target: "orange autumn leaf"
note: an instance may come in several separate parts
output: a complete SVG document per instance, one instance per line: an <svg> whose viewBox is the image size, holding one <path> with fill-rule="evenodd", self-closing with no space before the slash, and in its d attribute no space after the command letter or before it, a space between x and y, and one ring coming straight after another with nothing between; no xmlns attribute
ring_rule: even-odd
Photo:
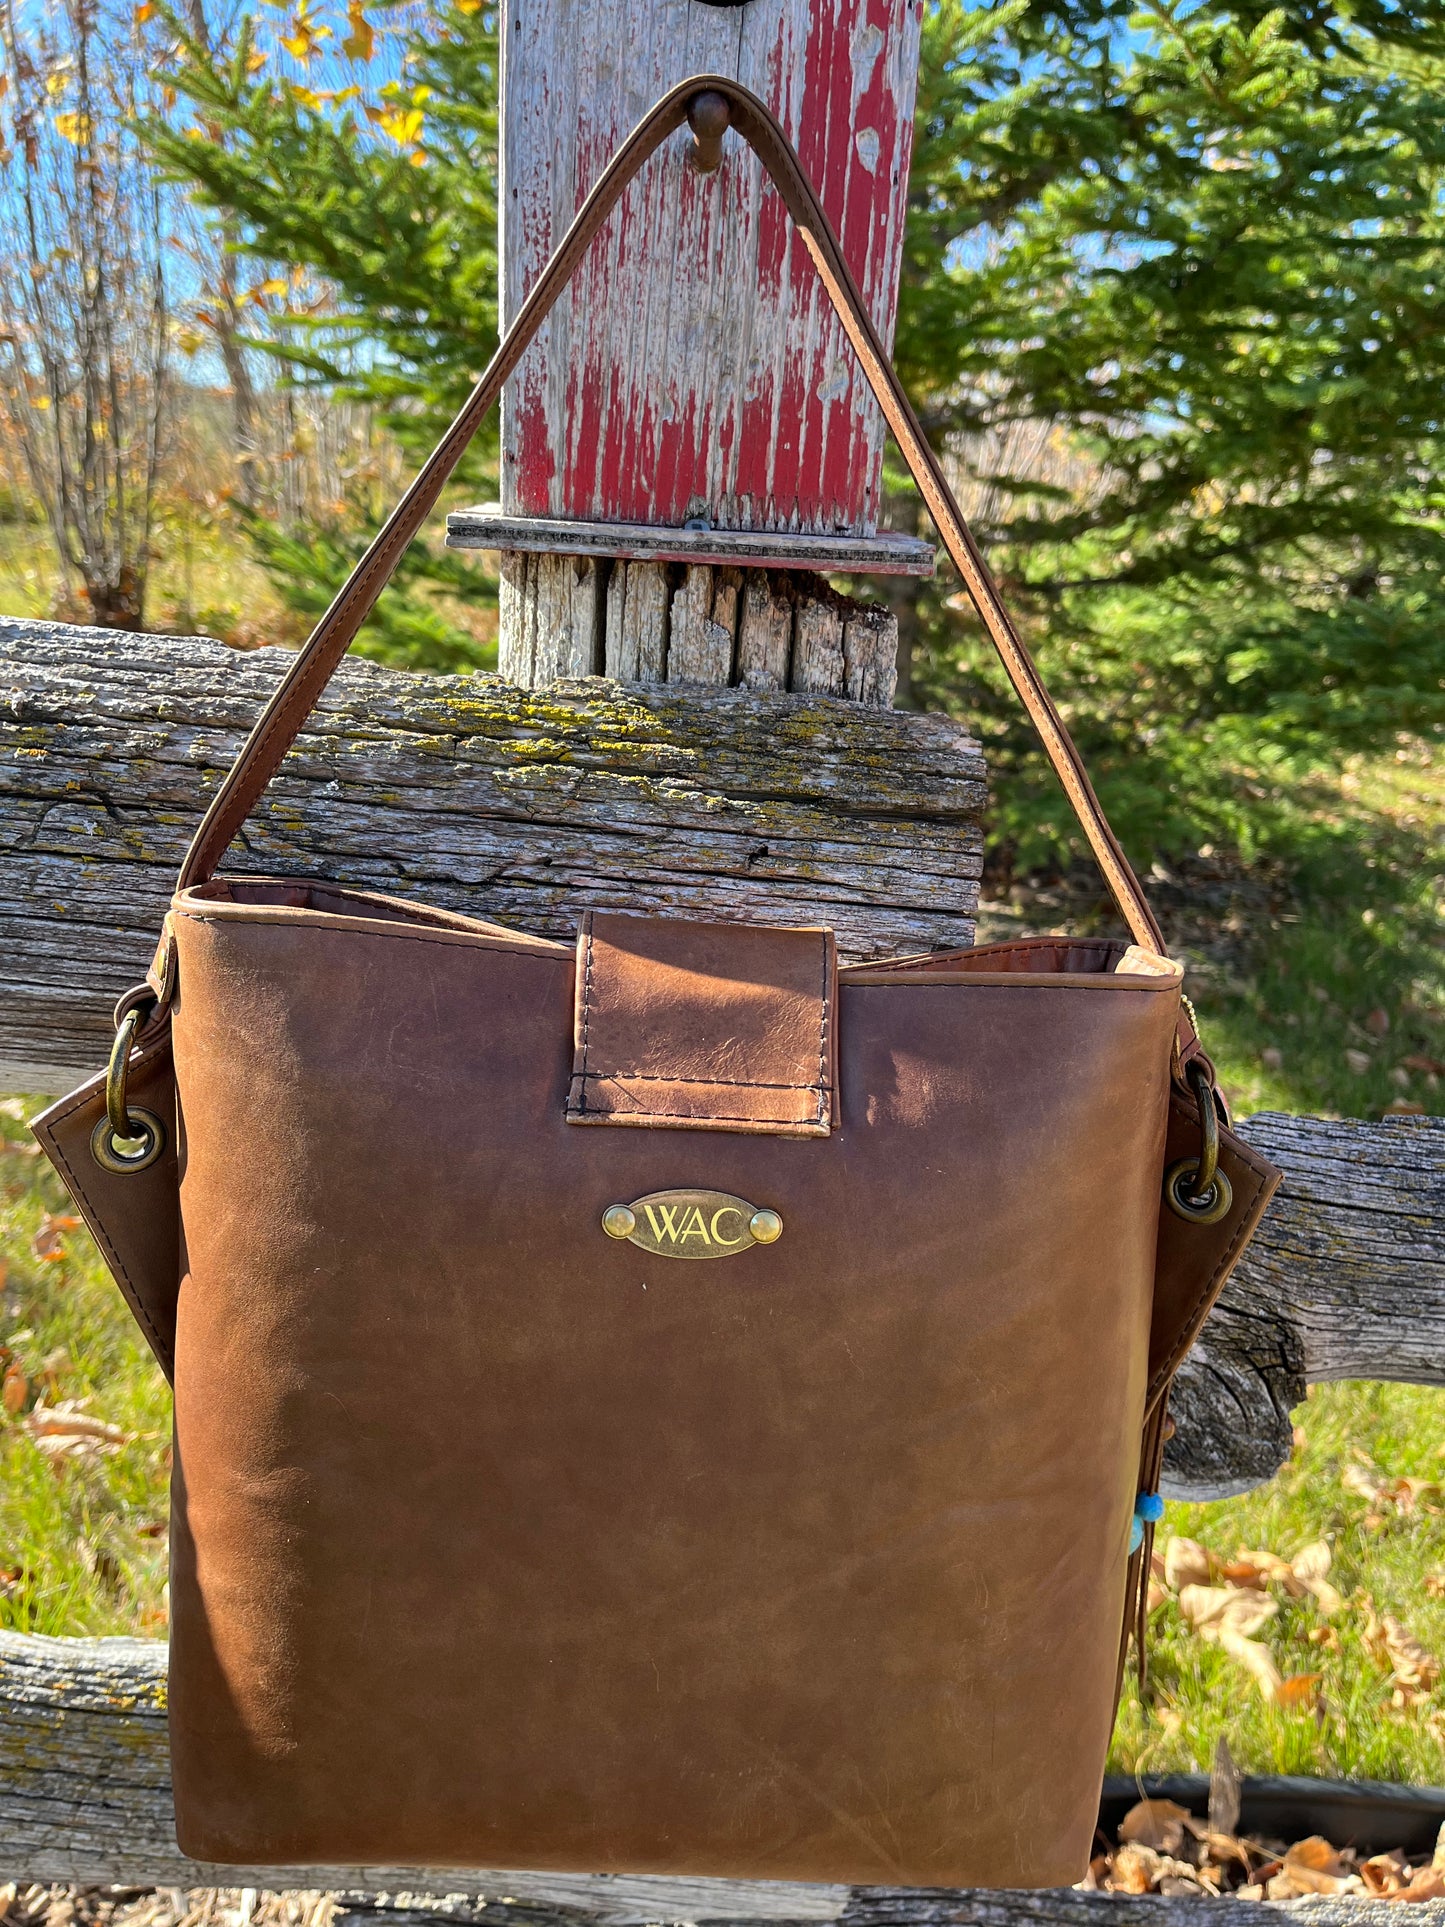
<svg viewBox="0 0 1445 1927"><path fill-rule="evenodd" d="M66 1233L78 1229L81 1223L79 1217L63 1215L46 1215L31 1242L32 1255L43 1262L54 1263L65 1256L64 1237Z"/></svg>

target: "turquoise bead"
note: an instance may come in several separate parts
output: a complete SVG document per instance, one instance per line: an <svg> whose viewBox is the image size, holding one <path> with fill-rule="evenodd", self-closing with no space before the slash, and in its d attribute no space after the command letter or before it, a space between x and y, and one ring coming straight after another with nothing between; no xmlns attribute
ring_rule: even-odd
<svg viewBox="0 0 1445 1927"><path fill-rule="evenodd" d="M1148 1524L1158 1524L1164 1516L1164 1502L1158 1493L1146 1493L1140 1495L1136 1503L1135 1512L1137 1517Z"/></svg>
<svg viewBox="0 0 1445 1927"><path fill-rule="evenodd" d="M1136 1514L1131 1520L1131 1527L1129 1545L1129 1551L1130 1557L1138 1551L1143 1543L1144 1527L1143 1522Z"/></svg>

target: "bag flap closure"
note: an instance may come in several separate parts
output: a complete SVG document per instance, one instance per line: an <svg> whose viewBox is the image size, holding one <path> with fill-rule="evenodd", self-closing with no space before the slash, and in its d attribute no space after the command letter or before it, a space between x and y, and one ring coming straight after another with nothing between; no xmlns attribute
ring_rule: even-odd
<svg viewBox="0 0 1445 1927"><path fill-rule="evenodd" d="M831 930L709 923L592 911L584 915L578 939L574 1062L565 1114L569 1122L827 1136L836 1120L836 944Z"/></svg>

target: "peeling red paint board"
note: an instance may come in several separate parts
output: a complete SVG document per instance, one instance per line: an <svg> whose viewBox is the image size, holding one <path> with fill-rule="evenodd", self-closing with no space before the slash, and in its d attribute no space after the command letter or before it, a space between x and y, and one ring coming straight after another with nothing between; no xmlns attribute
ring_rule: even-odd
<svg viewBox="0 0 1445 1927"><path fill-rule="evenodd" d="M779 200L750 154L729 139L722 169L704 179L685 166L685 131L647 165L508 387L503 424L503 500L507 512L675 524L702 512L722 527L869 532L876 526L883 431L877 410ZM659 95L688 74L707 70L734 75L768 101L798 145L884 337L891 340L910 157L921 0L753 0L741 10L710 7L697 0L503 0L503 236L505 313L514 313L581 199L634 122Z"/></svg>

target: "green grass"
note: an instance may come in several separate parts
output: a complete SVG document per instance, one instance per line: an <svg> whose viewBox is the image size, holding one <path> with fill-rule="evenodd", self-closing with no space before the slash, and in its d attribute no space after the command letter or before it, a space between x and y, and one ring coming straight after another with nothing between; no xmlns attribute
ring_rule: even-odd
<svg viewBox="0 0 1445 1927"><path fill-rule="evenodd" d="M164 1633L166 1618L166 1495L170 1450L170 1399L168 1390L85 1230L67 1228L55 1234L58 1256L37 1256L36 1240L50 1221L70 1215L70 1202L37 1150L23 1120L39 1106L0 1099L0 1274L4 1274L0 1356L15 1397L21 1375L27 1383L20 1408L0 1415L0 1625L13 1630L69 1634ZM47 1457L32 1434L28 1417L38 1402L50 1407L67 1400L85 1400L83 1411L121 1429L126 1444L73 1459Z"/></svg>
<svg viewBox="0 0 1445 1927"><path fill-rule="evenodd" d="M1243 1769L1260 1772L1445 1784L1445 1695L1439 1688L1415 1706L1395 1708L1390 1671L1366 1646L1367 1606L1394 1615L1436 1659L1445 1653L1445 1390L1382 1383L1315 1386L1297 1416L1297 1444L1291 1461L1268 1486L1235 1500L1202 1505L1171 1504L1158 1538L1161 1549L1171 1533L1195 1539L1226 1560L1245 1548L1293 1556L1309 1543L1326 1540L1334 1556L1330 1579L1344 1597L1344 1608L1327 1618L1310 1598L1280 1601L1280 1612L1259 1634L1284 1678L1318 1674L1318 1682L1293 1709L1268 1703L1239 1662L1192 1631L1172 1597L1151 1614L1149 1685L1142 1703L1132 1676L1127 1682L1110 1763L1114 1772L1206 1771L1221 1736ZM1344 1487L1340 1475L1349 1464L1374 1468L1387 1479L1425 1480L1409 1510L1388 1502L1377 1507Z"/></svg>
<svg viewBox="0 0 1445 1927"><path fill-rule="evenodd" d="M1191 909L1188 884L1165 907L1165 927L1187 965L1190 991L1226 1094L1238 1116L1265 1109L1368 1118L1408 1104L1435 1116L1445 1109L1445 1058L1445 974L1442 970L1441 859L1445 821L1445 770L1431 746L1407 739L1389 757L1355 761L1334 781L1316 781L1306 792L1290 860L1241 879L1237 893Z"/></svg>

